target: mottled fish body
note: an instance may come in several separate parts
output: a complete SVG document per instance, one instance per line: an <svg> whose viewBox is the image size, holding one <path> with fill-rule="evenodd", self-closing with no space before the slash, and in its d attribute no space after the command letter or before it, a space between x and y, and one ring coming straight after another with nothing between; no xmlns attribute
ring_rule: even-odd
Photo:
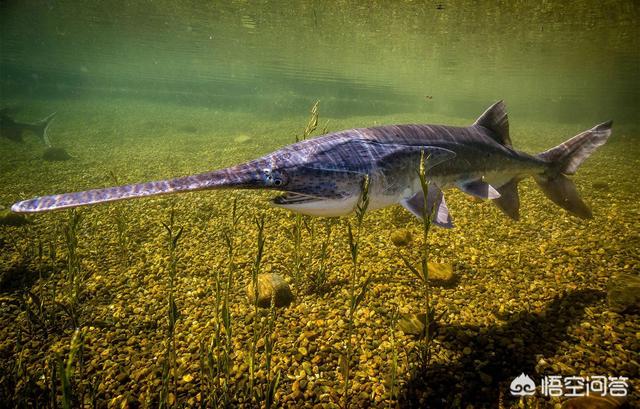
<svg viewBox="0 0 640 409"><path fill-rule="evenodd" d="M433 125L395 125L346 130L299 142L252 161L225 169L168 180L40 197L16 203L12 207L13 212L38 212L155 195L210 189L270 189L285 193L273 200L274 205L302 213L317 216L339 216L349 214L354 210L360 196L365 175L369 177L369 209L373 210L399 203L420 218L425 205L417 171L423 154L426 159L425 164L430 182L426 205L436 225L451 228L452 222L441 189L456 187L468 194L484 199L490 199L511 218L519 219L518 181L532 175L546 195L557 204L579 217L590 218L591 212L579 197L573 184L566 176L574 173L579 165L598 147L605 143L611 133L611 122L601 124L572 138L559 146L534 156L513 149L509 135L507 113L501 100L485 111L472 126L464 127Z"/></svg>

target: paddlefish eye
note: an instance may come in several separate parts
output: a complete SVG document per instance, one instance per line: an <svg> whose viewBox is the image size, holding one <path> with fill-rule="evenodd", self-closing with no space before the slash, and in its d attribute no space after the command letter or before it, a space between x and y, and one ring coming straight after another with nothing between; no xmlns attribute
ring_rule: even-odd
<svg viewBox="0 0 640 409"><path fill-rule="evenodd" d="M287 181L286 175L284 171L278 170L267 169L263 169L263 174L265 185L268 186L280 187L285 185Z"/></svg>

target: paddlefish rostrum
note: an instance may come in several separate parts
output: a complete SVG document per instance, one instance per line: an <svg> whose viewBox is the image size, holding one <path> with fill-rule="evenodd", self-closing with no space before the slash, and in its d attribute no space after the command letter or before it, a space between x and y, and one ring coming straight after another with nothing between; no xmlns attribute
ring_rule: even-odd
<svg viewBox="0 0 640 409"><path fill-rule="evenodd" d="M442 190L455 187L472 196L491 200L510 218L519 220L518 181L531 175L548 198L569 212L581 218L590 218L593 214L579 196L574 183L566 176L574 174L581 163L610 137L612 122L605 122L579 134L556 147L536 155L530 155L513 149L509 133L508 119L504 103L499 101L487 109L471 126L461 127L438 125L394 125L354 129L332 133L295 143L258 159L224 169L173 179L33 198L13 204L11 210L20 213L41 212L120 200L209 189L267 189L284 193L271 201L276 206L313 216L342 216L353 212L362 193L364 178L368 175L369 211L399 203L416 216L422 217L424 207L432 215L433 223L442 227L453 227ZM429 182L426 204L417 172L423 159Z"/></svg>

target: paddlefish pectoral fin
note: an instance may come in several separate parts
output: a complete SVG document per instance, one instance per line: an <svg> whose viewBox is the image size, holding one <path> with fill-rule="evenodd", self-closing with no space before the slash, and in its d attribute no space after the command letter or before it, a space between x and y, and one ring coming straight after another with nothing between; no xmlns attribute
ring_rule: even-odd
<svg viewBox="0 0 640 409"><path fill-rule="evenodd" d="M427 192L427 204L426 208L428 214L432 214L431 222L438 227L446 228L450 228L454 227L453 223L446 204L443 192L434 183L430 183ZM425 206L424 201L424 195L421 190L409 198L404 199L400 201L400 204L413 214L420 219L422 219Z"/></svg>

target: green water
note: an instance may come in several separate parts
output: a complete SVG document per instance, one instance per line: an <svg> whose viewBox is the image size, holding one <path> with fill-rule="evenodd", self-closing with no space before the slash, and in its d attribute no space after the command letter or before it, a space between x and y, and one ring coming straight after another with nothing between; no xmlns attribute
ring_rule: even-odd
<svg viewBox="0 0 640 409"><path fill-rule="evenodd" d="M312 1L20 1L0 0L0 103L17 121L32 122L57 111L48 133L51 142L74 156L70 161L43 161L44 144L27 132L22 143L0 137L0 210L30 197L114 185L169 178L207 171L249 160L289 144L302 134L314 101L320 100L319 132L398 123L470 124L496 99L507 103L513 146L531 154L543 151L602 121L614 119L612 138L582 165L573 179L595 219L575 219L545 198L531 178L520 183L521 221L512 222L490 203L471 201L457 189L445 192L455 229L433 229L429 235L430 260L453 267L454 281L434 284L431 296L438 324L427 372L416 367L418 339L395 330L393 314L424 312L422 287L399 256L418 262L422 245L422 224L398 205L368 214L363 220L360 285L368 273L374 276L355 319L350 407L488 407L525 405L509 393L509 383L523 372L539 382L543 375L604 375L629 377L631 405L638 404L640 328L637 312L612 311L606 297L614 276L640 271L640 142L640 8L635 1L538 2ZM257 218L266 218L263 271L281 274L291 285L297 300L277 312L272 374L281 373L275 407L344 407L340 362L345 349L351 270L346 217L335 222L325 262L320 256L325 221L303 218L300 277L295 277L295 216L269 205L270 192L199 192L84 208L77 238L81 272L87 275L75 286L69 281L68 210L35 215L27 226L0 226L0 400L10 406L61 406L65 399L59 374L51 378L56 359L67 356L75 324L68 313L75 287L79 288L78 325L84 334L83 365L73 365L71 403L95 407L157 407L168 399L160 393L166 341L169 254L164 226L172 209L184 231L177 248L176 303L180 313L176 326L175 407L212 407L211 396L226 396L230 407L257 407L261 401L249 392L247 360L253 336L253 307L244 294L257 253ZM215 291L229 278L226 237L235 234L235 269L229 295L233 331L230 382L202 372L202 344L211 345L222 308ZM408 248L394 248L388 236L404 228L414 237ZM326 293L309 290L323 262L327 276ZM527 403L552 408L566 398L542 397L539 393ZM398 356L395 391L390 380L394 353ZM258 349L263 372L254 381L264 386L264 349ZM230 222L234 200L238 201L240 221Z"/></svg>
<svg viewBox="0 0 640 409"><path fill-rule="evenodd" d="M297 113L314 98L322 99L326 115L346 117L356 114L375 115L404 112L474 115L491 100L506 99L514 117L539 119L551 122L591 122L603 119L632 122L636 121L640 88L637 78L640 62L639 7L633 1L607 1L522 3L504 2L334 2L312 1L265 2L225 1L198 5L187 2L154 1L128 2L3 1L0 20L2 97L99 98L116 95L130 98L249 111L268 116Z"/></svg>

